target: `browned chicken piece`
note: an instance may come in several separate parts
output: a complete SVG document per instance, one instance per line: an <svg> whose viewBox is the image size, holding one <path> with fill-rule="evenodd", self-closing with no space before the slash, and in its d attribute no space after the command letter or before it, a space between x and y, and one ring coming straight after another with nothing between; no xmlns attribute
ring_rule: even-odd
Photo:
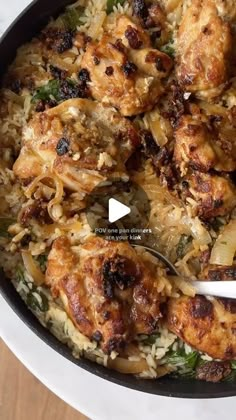
<svg viewBox="0 0 236 420"><path fill-rule="evenodd" d="M48 171L60 178L66 188L84 193L89 193L99 183L111 175L118 178L126 173L125 164L138 142L138 136L131 122L123 118L116 110L109 108L90 100L82 99L73 99L64 102L60 105L35 116L24 129L23 138L23 146L20 154L14 165L14 173L23 180L31 179Z"/></svg>
<svg viewBox="0 0 236 420"><path fill-rule="evenodd" d="M207 172L211 169L215 169L217 171L223 171L230 172L236 170L236 141L235 143L236 129L234 136L231 129L231 136L228 140L219 126L219 131L213 126L206 122L201 122L199 118L195 118L189 115L185 115L181 119L175 134L175 144L174 157L177 165L180 169L183 176L186 173L189 167L202 172Z"/></svg>
<svg viewBox="0 0 236 420"><path fill-rule="evenodd" d="M169 56L155 49L151 48L150 38L140 25L136 24L126 16L118 16L112 33L105 33L101 40L97 42L93 42L89 44L82 60L81 66L89 71L91 80L90 89L93 97L105 104L109 104L119 109L122 115L127 116L137 115L152 108L163 91L163 87L161 82L169 73L172 67L172 61Z"/></svg>
<svg viewBox="0 0 236 420"><path fill-rule="evenodd" d="M49 255L46 276L46 282L52 289L54 296L60 296L67 312L79 331L91 339L97 340L105 352L109 353L113 350L119 351L138 334L149 334L156 331L158 321L162 315L160 309L161 298L157 291L158 278L155 270L145 264L142 259L130 245L126 243L109 242L97 237L88 239L84 244L74 248L66 237L59 237L54 243Z"/></svg>
<svg viewBox="0 0 236 420"><path fill-rule="evenodd" d="M188 92L195 92L199 97L212 98L218 96L221 92L228 77L228 59L231 51L232 43L232 38L229 23L224 21L222 17L219 16L215 1L211 0L193 0L186 12L180 26L177 38L177 76L180 82Z"/></svg>
<svg viewBox="0 0 236 420"><path fill-rule="evenodd" d="M236 19L236 5L235 0L215 0L215 2L219 15L230 21L234 23Z"/></svg>
<svg viewBox="0 0 236 420"><path fill-rule="evenodd" d="M183 195L193 198L198 205L197 208L198 215L204 219L208 219L214 217L226 215L231 212L236 205L236 189L233 183L227 177L197 172L193 172L184 179L184 186L186 185L186 189L184 188Z"/></svg>
<svg viewBox="0 0 236 420"><path fill-rule="evenodd" d="M204 278L205 278L211 281L216 281L235 280L236 278L236 265L230 266L212 266L208 264L206 268L203 273Z"/></svg>
<svg viewBox="0 0 236 420"><path fill-rule="evenodd" d="M231 372L232 371L231 364L229 361L210 361L203 364L204 365L199 365L196 370L196 379L203 380L207 382L211 382L216 383L221 381L227 377Z"/></svg>
<svg viewBox="0 0 236 420"><path fill-rule="evenodd" d="M181 296L183 297L170 299L168 303L167 316L167 325L170 330L191 346L199 351L206 353L214 359L229 360L236 358L236 300L225 299L217 300L215 299L211 301L202 296L197 296L190 298L186 296Z"/></svg>

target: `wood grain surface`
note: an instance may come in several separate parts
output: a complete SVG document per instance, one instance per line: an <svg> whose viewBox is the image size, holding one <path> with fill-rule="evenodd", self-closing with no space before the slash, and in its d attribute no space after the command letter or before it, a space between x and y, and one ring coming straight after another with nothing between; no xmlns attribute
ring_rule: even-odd
<svg viewBox="0 0 236 420"><path fill-rule="evenodd" d="M0 338L0 420L86 420L86 417L74 410L57 397L43 385L24 367L10 351Z"/></svg>

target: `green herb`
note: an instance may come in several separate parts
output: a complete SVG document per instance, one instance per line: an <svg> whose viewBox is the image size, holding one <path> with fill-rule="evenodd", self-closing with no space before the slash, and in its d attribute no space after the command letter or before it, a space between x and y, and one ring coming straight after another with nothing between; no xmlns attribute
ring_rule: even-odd
<svg viewBox="0 0 236 420"><path fill-rule="evenodd" d="M16 267L16 273L15 271L17 281L19 282L23 281L27 286L27 282L25 280L23 268L20 265Z"/></svg>
<svg viewBox="0 0 236 420"><path fill-rule="evenodd" d="M155 343L156 341L160 336L160 334L153 334L149 336L145 336L143 340L142 341L143 344L146 345L151 345Z"/></svg>
<svg viewBox="0 0 236 420"><path fill-rule="evenodd" d="M236 361L231 361L231 368L234 370L236 370Z"/></svg>
<svg viewBox="0 0 236 420"><path fill-rule="evenodd" d="M29 307L33 310L38 310L38 309L42 312L46 312L49 308L48 300L45 295L41 292L37 291L37 287L36 289L33 285L33 289L27 294L26 302ZM36 295L35 297L36 293L39 297L39 299L37 299Z"/></svg>
<svg viewBox="0 0 236 420"><path fill-rule="evenodd" d="M190 236L185 235L181 235L180 241L179 242L177 246L176 253L178 259L183 258L186 252L187 245L192 241L192 237Z"/></svg>
<svg viewBox="0 0 236 420"><path fill-rule="evenodd" d="M125 0L107 0L107 13L109 14L113 12L114 7L118 5L119 3L122 6L125 2Z"/></svg>
<svg viewBox="0 0 236 420"><path fill-rule="evenodd" d="M35 94L32 99L33 104L34 103L40 100L45 101L47 101L51 99L51 97L55 98L55 100L59 101L59 92L60 84L58 80L50 80L47 84L39 88Z"/></svg>
<svg viewBox="0 0 236 420"><path fill-rule="evenodd" d="M70 98L80 97L80 92L79 85L73 80L68 78L64 81L57 80L55 79L51 80L45 85L39 88L33 96L32 101L34 103L41 100L47 102L54 98L58 102L63 101Z"/></svg>
<svg viewBox="0 0 236 420"><path fill-rule="evenodd" d="M41 312L45 312L49 310L49 305L48 300L45 294L40 290L32 283L26 281L24 273L22 266L18 266L16 269L16 277L19 283L23 282L26 287L28 288L28 292L26 294L25 298L27 306L28 306L33 310L40 310ZM37 299L36 295L38 295L40 299Z"/></svg>
<svg viewBox="0 0 236 420"><path fill-rule="evenodd" d="M225 378L224 379L223 381L228 382L236 382L236 370L232 370L230 374Z"/></svg>
<svg viewBox="0 0 236 420"><path fill-rule="evenodd" d="M74 30L84 22L81 21L81 17L82 17L84 12L84 8L81 6L77 6L79 7L67 9L67 11L60 17L66 29L70 30Z"/></svg>
<svg viewBox="0 0 236 420"><path fill-rule="evenodd" d="M189 352L191 353L186 353L184 349L183 348L176 351L170 350L164 358L165 363L166 363L175 367L176 367L176 372L174 372L174 375L180 375L188 377L194 377L195 375L195 370L197 365L199 361L199 353L195 351Z"/></svg>
<svg viewBox="0 0 236 420"><path fill-rule="evenodd" d="M173 40L172 38L168 43L162 46L161 46L160 50L171 57L172 58L176 57L175 56L175 50L173 46L174 41Z"/></svg>
<svg viewBox="0 0 236 420"><path fill-rule="evenodd" d="M9 226L13 224L15 221L14 219L5 217L0 217L0 237L3 237L8 238L10 236L8 232L8 230Z"/></svg>
<svg viewBox="0 0 236 420"><path fill-rule="evenodd" d="M39 255L37 258L37 261L39 265L42 272L45 273L47 268L47 263L48 255L44 254L41 254L43 255Z"/></svg>

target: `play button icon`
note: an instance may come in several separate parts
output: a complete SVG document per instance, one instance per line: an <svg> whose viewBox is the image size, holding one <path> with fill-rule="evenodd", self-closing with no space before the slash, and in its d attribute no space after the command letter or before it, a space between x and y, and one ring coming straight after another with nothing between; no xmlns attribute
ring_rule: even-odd
<svg viewBox="0 0 236 420"><path fill-rule="evenodd" d="M98 184L90 194L86 198L84 209L91 232L110 241L130 241L135 242L136 238L142 238L136 240L140 241L146 235L149 221L150 211L150 203L147 195L143 189L137 184L129 179L119 178L117 179L109 178Z"/></svg>
<svg viewBox="0 0 236 420"><path fill-rule="evenodd" d="M119 201L115 199L111 198L110 200L109 198L109 209L108 213L109 217L109 221L110 223L114 223L119 220L126 216L126 215L130 214L131 210L129 207L123 204Z"/></svg>

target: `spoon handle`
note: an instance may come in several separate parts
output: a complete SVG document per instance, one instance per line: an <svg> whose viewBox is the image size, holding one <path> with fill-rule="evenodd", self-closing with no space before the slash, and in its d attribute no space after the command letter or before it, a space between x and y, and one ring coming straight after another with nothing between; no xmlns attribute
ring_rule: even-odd
<svg viewBox="0 0 236 420"><path fill-rule="evenodd" d="M236 299L236 281L194 281L192 285L196 288L197 294L204 295L214 296L219 297L231 298Z"/></svg>

